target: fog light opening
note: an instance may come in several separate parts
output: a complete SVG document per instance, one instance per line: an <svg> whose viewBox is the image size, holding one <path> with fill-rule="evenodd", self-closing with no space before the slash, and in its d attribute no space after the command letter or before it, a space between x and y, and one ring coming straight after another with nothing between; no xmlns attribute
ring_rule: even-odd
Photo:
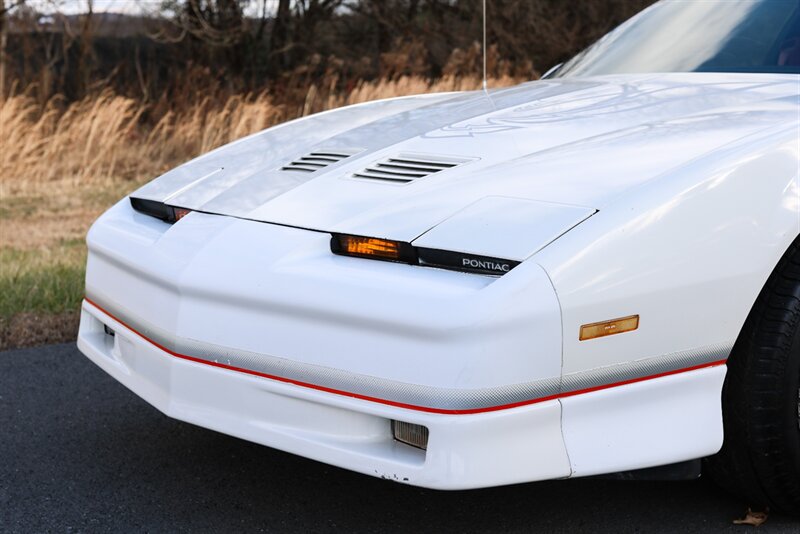
<svg viewBox="0 0 800 534"><path fill-rule="evenodd" d="M104 331L106 335L113 337L115 336L115 333L113 329L112 329L108 326L104 324L103 325Z"/></svg>
<svg viewBox="0 0 800 534"><path fill-rule="evenodd" d="M427 427L420 425L400 421L392 420L392 431L395 440L423 450L427 450L429 431Z"/></svg>

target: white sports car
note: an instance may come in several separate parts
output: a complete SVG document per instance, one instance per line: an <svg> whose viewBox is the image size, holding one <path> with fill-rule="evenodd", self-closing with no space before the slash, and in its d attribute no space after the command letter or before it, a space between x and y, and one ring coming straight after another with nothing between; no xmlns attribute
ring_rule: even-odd
<svg viewBox="0 0 800 534"><path fill-rule="evenodd" d="M700 460L723 484L759 503L796 513L800 508L800 6L796 0L661 2L641 13L541 80L505 89L396 98L352 106L282 124L206 154L157 178L115 205L94 224L88 235L89 256L78 346L85 355L131 390L171 417L365 474L430 488L459 489L614 473L629 478L682 478L699 476Z"/></svg>

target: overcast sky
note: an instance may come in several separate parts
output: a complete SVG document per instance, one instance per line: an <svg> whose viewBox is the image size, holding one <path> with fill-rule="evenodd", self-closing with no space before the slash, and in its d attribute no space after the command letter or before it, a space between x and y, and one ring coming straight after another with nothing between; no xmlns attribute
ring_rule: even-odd
<svg viewBox="0 0 800 534"><path fill-rule="evenodd" d="M153 11L157 9L163 0L93 0L93 12L111 12L133 14L140 14L144 12ZM86 0L27 0L26 3L43 13L50 13L55 11L59 11L66 14L75 14L82 13L87 11L87 5ZM253 8L247 10L248 14L254 14L256 13L248 13L253 9L257 10L257 5L261 2L252 2ZM276 3L278 0L268 0L268 4Z"/></svg>
<svg viewBox="0 0 800 534"><path fill-rule="evenodd" d="M149 8L156 8L159 4L161 0L94 0L94 12L140 13ZM50 13L54 11L59 11L66 14L75 14L82 13L87 11L87 5L85 1L81 0L27 0L27 4L33 7L43 13Z"/></svg>

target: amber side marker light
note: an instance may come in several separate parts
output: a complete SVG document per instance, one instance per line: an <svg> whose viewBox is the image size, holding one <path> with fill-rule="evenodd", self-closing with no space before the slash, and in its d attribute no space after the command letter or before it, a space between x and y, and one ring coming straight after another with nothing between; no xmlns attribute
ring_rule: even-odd
<svg viewBox="0 0 800 534"><path fill-rule="evenodd" d="M336 254L385 260L399 262L416 263L416 256L413 248L410 244L397 241L376 238L337 234L333 234L331 242L331 250Z"/></svg>
<svg viewBox="0 0 800 534"><path fill-rule="evenodd" d="M637 330L639 325L639 315L625 317L596 323L581 325L579 341L583 341Z"/></svg>

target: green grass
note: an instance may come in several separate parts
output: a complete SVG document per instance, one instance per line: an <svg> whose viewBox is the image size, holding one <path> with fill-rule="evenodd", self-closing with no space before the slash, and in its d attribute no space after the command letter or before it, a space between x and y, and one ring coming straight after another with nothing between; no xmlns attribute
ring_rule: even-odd
<svg viewBox="0 0 800 534"><path fill-rule="evenodd" d="M77 329L80 306L84 293L86 253L85 236L89 225L100 213L137 186L137 182L127 181L80 184L68 182L49 184L45 187L11 192L0 182L0 350L51 343L74 341Z"/></svg>
<svg viewBox="0 0 800 534"><path fill-rule="evenodd" d="M10 248L0 248L0 318L8 318L20 313L28 312L43 313L58 313L78 309L84 293L85 247L80 240L68 240L49 250L17 250Z"/></svg>

